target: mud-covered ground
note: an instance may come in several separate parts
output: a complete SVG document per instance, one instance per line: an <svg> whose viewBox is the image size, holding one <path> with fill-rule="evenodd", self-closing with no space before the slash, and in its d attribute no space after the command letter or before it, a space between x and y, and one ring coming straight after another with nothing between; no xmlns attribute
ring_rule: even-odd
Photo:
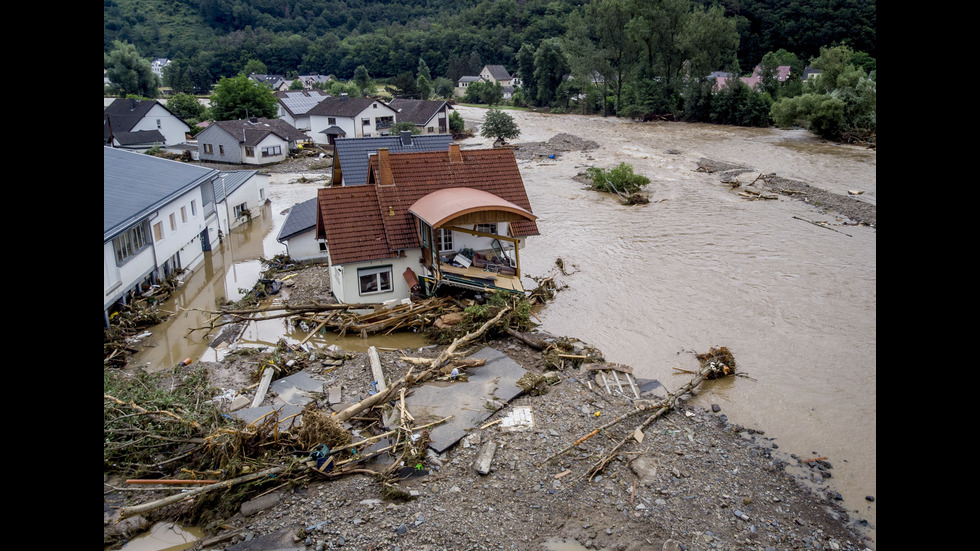
<svg viewBox="0 0 980 551"><path fill-rule="evenodd" d="M724 413L681 401L676 409L644 429L640 443L632 438L617 459L590 481L587 471L648 417L645 412L596 435L553 461L544 460L597 428L643 404L620 395L609 396L585 373L571 367L558 372L562 381L540 396L520 396L487 420L493 421L518 406L530 406L534 421L533 429L506 431L497 424L472 431L467 438L441 455L429 452L427 474L400 481L397 485L412 497L405 502L383 500L379 483L374 476L355 474L274 492L245 505L242 512L222 523L213 549L581 549L649 550L672 549L862 549L873 545L854 533L862 525L838 506L832 486L832 464L784 456L773 439L728 423ZM367 354L350 354L339 368L330 361L309 361L305 369L327 387L340 386L344 403L363 399L373 378ZM217 385L247 387L258 356L236 355L222 363L206 364ZM510 337L471 347L493 346L536 374L547 369L541 353ZM303 301L321 291L323 267L311 267L292 279L290 301ZM409 368L400 351L384 351L380 354L387 378L396 380ZM489 475L479 475L472 466L478 452L489 441L496 451ZM164 495L107 493L107 512L129 499L152 500ZM715 384L751 384L738 380L705 383L699 391L709 399ZM439 352L437 346L404 352L433 358ZM664 383L668 389L682 386L691 376L686 373ZM181 506L153 513L153 519L177 515ZM316 402L325 410L330 407L326 395ZM383 469L385 462L365 465L369 469ZM649 400L667 392L660 387Z"/></svg>

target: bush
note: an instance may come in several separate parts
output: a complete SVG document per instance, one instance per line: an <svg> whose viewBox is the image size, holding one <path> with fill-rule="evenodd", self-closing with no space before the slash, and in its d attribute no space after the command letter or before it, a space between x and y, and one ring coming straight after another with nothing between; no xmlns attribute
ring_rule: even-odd
<svg viewBox="0 0 980 551"><path fill-rule="evenodd" d="M616 192L620 194L633 194L639 191L643 187L649 184L650 180L644 176L635 174L632 166L624 162L610 170L594 167L590 167L586 172L592 181L592 189L611 193Z"/></svg>

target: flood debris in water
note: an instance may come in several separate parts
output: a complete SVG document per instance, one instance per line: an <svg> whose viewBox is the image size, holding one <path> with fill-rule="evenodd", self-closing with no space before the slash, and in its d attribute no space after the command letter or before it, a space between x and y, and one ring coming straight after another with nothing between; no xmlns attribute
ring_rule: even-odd
<svg viewBox="0 0 980 551"><path fill-rule="evenodd" d="M159 305L166 301L178 286L177 272L159 284L152 286L142 294L133 297L125 304L118 305L117 309L109 316L109 327L104 329L104 367L124 367L129 356L138 351L134 342L137 336L149 328L169 319L173 314L160 309Z"/></svg>

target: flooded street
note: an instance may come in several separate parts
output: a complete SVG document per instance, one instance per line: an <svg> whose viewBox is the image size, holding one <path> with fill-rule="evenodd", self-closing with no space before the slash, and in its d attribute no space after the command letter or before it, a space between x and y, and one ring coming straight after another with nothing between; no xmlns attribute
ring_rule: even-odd
<svg viewBox="0 0 980 551"><path fill-rule="evenodd" d="M719 181L718 175L695 172L700 158L745 165L754 171L739 178L747 184L760 172L771 172L841 194L850 189L865 190L862 201L876 203L876 152L821 142L804 132L672 123L638 124L612 118L536 114L510 111L523 131L518 141L543 141L563 132L601 143L597 151L564 153L558 160L523 161L519 164L542 236L530 238L520 256L525 274L550 275L559 256L574 274L561 278L570 286L539 314L546 331L580 338L604 350L607 360L632 365L640 377L659 379L669 390L683 385L690 375L676 375L674 368L697 369L693 352L705 352L712 346L729 346L746 377L707 385L697 404L707 407L716 403L733 422L766 432L785 451L805 458L826 456L834 466L832 485L845 496L845 507L876 524L876 506L863 498L876 493L876 229L865 227L837 227L841 234L793 218L834 221L808 204L781 196L778 201L746 201ZM272 204L245 230L236 230L164 308L180 314L152 337L154 345L132 363L166 368L185 358L214 360L203 335L186 336L188 328L203 324L205 317L184 308L212 308L219 297L237 298L238 289L251 287L260 270L258 259L285 251L275 240L286 207L315 196L317 183L290 183L295 177L273 174L270 187ZM625 207L612 197L590 191L570 178L588 166L612 167L624 160L649 179L650 205ZM274 343L285 327L281 321L245 333L245 340ZM469 126L483 117L484 109L459 107ZM483 138L462 141L464 149L489 145Z"/></svg>
<svg viewBox="0 0 980 551"><path fill-rule="evenodd" d="M541 314L544 329L558 335L574 335L601 348L609 361L631 364L640 376L659 379L667 388L681 387L689 375L675 375L674 368L697 369L692 352L705 352L714 345L731 348L742 371L752 376L710 385L699 400L702 405L719 404L732 421L774 437L781 450L805 458L826 456L834 466L832 484L844 495L846 507L875 524L876 508L863 497L876 494L876 230L868 227L842 227L839 234L793 218L834 221L806 203L782 197L777 201L746 201L719 182L718 175L695 172L699 158L741 164L756 171L739 178L747 184L760 172L772 172L841 194L852 188L866 191L861 200L876 203L876 153L862 148L823 143L804 132L673 123L638 124L610 118L557 116L511 111L523 132L518 141L544 141L562 131L601 143L600 150L562 155L559 160L521 162L521 170L542 236L529 239L521 258L525 274L550 274L557 256L578 271L563 280L570 285ZM647 189L653 204L627 207L570 179L588 165L611 167L624 161L652 180ZM460 108L467 122L481 119L481 109Z"/></svg>

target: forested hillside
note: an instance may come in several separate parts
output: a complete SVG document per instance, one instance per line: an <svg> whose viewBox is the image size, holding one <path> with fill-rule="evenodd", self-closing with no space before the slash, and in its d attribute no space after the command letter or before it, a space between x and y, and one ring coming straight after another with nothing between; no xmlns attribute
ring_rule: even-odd
<svg viewBox="0 0 980 551"><path fill-rule="evenodd" d="M536 49L543 40L566 35L570 13L585 13L592 3L581 0L459 0L451 3L432 0L104 0L104 52L109 52L115 39L133 44L144 58L164 57L180 60L201 84L238 73L249 59L261 60L273 74L330 73L349 79L357 66L364 65L373 77L391 77L416 70L419 57L424 58L434 75L455 79L474 64L492 63L515 67L517 53L525 42ZM876 4L874 0L725 0L721 2L690 0L637 1L623 2L634 11L678 12L689 5L720 6L738 33L737 57L741 71L750 72L766 52L783 48L805 60L817 55L820 47L841 43L876 58Z"/></svg>

